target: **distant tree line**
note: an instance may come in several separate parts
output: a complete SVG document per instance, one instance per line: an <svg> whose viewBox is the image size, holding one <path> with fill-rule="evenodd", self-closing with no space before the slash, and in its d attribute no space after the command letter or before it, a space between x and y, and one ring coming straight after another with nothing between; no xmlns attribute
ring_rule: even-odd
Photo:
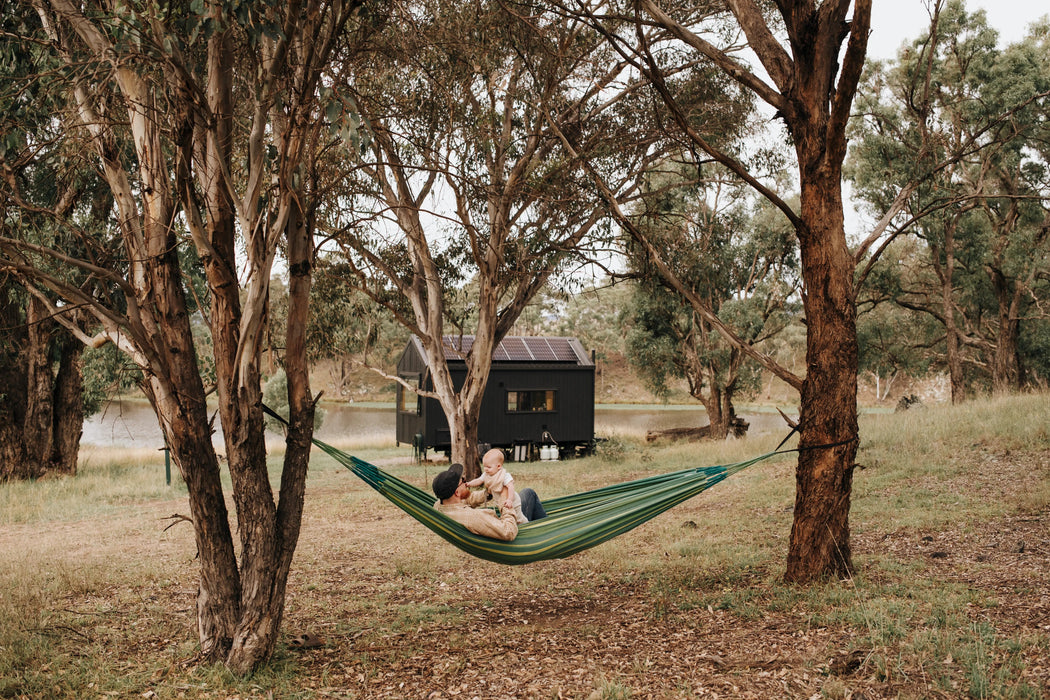
<svg viewBox="0 0 1050 700"><path fill-rule="evenodd" d="M935 3L930 29L901 50L896 60L870 66L860 94L849 173L861 202L878 218L896 201L902 207L878 243L880 255L862 262L859 299L863 369L881 376L934 370L948 374L953 402L987 391L998 393L1046 386L1050 378L1050 307L1050 105L1050 24L1032 25L1026 39L1003 48L981 11L967 12L962 2Z"/></svg>

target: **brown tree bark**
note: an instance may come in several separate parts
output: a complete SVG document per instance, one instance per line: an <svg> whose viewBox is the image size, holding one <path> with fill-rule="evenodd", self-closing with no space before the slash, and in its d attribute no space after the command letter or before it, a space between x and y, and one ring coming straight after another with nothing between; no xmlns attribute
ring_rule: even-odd
<svg viewBox="0 0 1050 700"><path fill-rule="evenodd" d="M1022 299L1021 285L1014 281L1008 279L996 268L990 271L993 289L997 299L997 309L995 341L992 353L992 394L1003 395L1017 392L1022 388L1023 376L1019 350L1020 332L1019 310Z"/></svg>
<svg viewBox="0 0 1050 700"><path fill-rule="evenodd" d="M58 339L59 367L54 382L52 448L47 468L50 472L72 476L76 475L77 471L80 441L83 433L84 413L82 397L83 389L82 358L84 346L70 337Z"/></svg>
<svg viewBox="0 0 1050 700"><path fill-rule="evenodd" d="M452 454L456 457L452 460L462 463L464 467L464 474L467 479L473 479L481 474L481 457L479 453L478 430L478 410L463 406L456 410L453 416L454 427L451 433L452 437Z"/></svg>
<svg viewBox="0 0 1050 700"><path fill-rule="evenodd" d="M945 307L946 354L949 378L951 402L958 405L966 400L966 388L962 357L962 345L960 341L960 332L956 324L954 307L949 302Z"/></svg>
<svg viewBox="0 0 1050 700"><path fill-rule="evenodd" d="M794 225L799 241L804 285L803 300L807 330L807 374L801 386L799 458L796 473L797 492L785 580L803 583L846 574L852 569L848 517L857 439L857 349L855 299L853 283L856 262L846 243L841 187L841 170L846 151L845 128L863 66L870 23L871 0L786 0L775 5L789 41L782 45L758 2L751 0L727 0L726 6L735 18L768 76L768 81L670 17L653 0L641 0L644 10L677 38L705 56L735 80L779 111L796 150L802 203L798 213L756 179L740 164L705 139L679 110L656 65L649 59L650 72L682 131L700 148L746 181L779 208Z"/></svg>
<svg viewBox="0 0 1050 700"><path fill-rule="evenodd" d="M3 398L0 409L0 480L39 478L47 474L75 475L84 420L82 397L81 359L83 346L61 331L50 317L50 310L36 298L20 296L26 304L21 308L8 287L0 316L0 322L9 330L4 341L3 360L0 364L0 392ZM58 373L54 373L52 358L58 358Z"/></svg>
<svg viewBox="0 0 1050 700"><path fill-rule="evenodd" d="M734 400L740 368L745 356L740 348L732 347L729 352L728 366L724 367L700 358L700 354L692 344L698 343L705 347L711 346L714 342L709 338L716 333L707 322L694 313L693 326L693 337L688 339L685 357L689 365L686 372L691 395L703 404L709 420L709 436L716 439L726 439L736 423ZM724 373L725 378L720 380L719 373Z"/></svg>
<svg viewBox="0 0 1050 700"><path fill-rule="evenodd" d="M26 375L26 404L23 425L23 437L25 444L24 463L21 468L21 478L38 478L44 474L52 450L53 392L53 379L50 354L53 327L49 320L49 312L40 300L31 296L26 309L26 343L23 356Z"/></svg>
<svg viewBox="0 0 1050 700"><path fill-rule="evenodd" d="M189 314L187 310L174 238L168 239L166 226L160 228L156 219L148 218L145 222L148 240L163 251L145 261L139 305L153 310L155 354L144 387L156 412L165 441L187 487L200 568L197 602L197 627L203 659L223 661L231 648L241 613L240 577L220 475L218 458L212 442L212 430L202 381L198 370Z"/></svg>
<svg viewBox="0 0 1050 700"><path fill-rule="evenodd" d="M955 275L955 230L958 224L958 217L953 217L944 228L943 250L939 250L935 247L930 258L935 261L934 268L940 283L940 300L946 336L946 358L949 374L951 400L953 404L962 403L966 397L966 387L962 353L962 332L958 325L956 316L954 283ZM943 265L936 262L943 255Z"/></svg>
<svg viewBox="0 0 1050 700"><path fill-rule="evenodd" d="M843 578L852 572L849 520L850 499L858 433L856 394L857 382L857 360L856 311L853 292L854 259L845 245L838 168L828 167L822 180L803 185L802 206L805 235L800 231L803 272L806 283L804 306L807 329L807 372L801 395L799 457L796 473L796 497L785 579L791 582L808 582L831 576Z"/></svg>
<svg viewBox="0 0 1050 700"><path fill-rule="evenodd" d="M27 398L27 387L24 354L24 349L27 342L22 304L14 286L8 283L0 284L0 324L7 330L0 338L0 439L0 482L28 478L24 471L26 464L26 443L23 428Z"/></svg>

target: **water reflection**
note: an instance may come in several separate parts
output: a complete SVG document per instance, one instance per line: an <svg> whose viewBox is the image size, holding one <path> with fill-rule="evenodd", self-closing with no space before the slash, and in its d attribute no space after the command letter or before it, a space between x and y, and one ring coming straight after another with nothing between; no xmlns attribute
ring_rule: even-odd
<svg viewBox="0 0 1050 700"><path fill-rule="evenodd" d="M130 448L161 448L163 443L155 415L147 402L138 400L109 402L101 412L86 421L81 444ZM649 430L694 427L707 424L706 415L702 408L675 406L661 407L616 405L596 407L595 434L601 438L615 435L642 436ZM395 441L394 408L392 404L327 405L325 421L316 436L322 440L338 441L357 440L372 442ZM777 413L747 413L742 416L751 423L750 434L787 431L784 421ZM217 429L215 437L217 444L221 439Z"/></svg>

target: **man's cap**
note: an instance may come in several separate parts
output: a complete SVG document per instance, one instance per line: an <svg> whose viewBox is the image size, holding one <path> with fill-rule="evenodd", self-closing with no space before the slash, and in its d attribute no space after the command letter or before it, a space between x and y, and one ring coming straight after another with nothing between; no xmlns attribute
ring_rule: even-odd
<svg viewBox="0 0 1050 700"><path fill-rule="evenodd" d="M436 475L433 480L432 485L432 489L439 500L443 500L450 497L454 494L462 480L463 468L463 464L455 463L450 466L450 468Z"/></svg>

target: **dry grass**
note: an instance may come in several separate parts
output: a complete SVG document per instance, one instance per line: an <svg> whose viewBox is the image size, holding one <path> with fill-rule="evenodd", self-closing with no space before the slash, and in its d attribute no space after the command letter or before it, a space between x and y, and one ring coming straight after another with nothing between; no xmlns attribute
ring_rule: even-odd
<svg viewBox="0 0 1050 700"><path fill-rule="evenodd" d="M221 668L196 665L193 611L196 577L192 532L185 523L168 529L170 515L187 512L183 489L164 486L160 455L88 459L77 480L0 486L0 697L313 698L477 697L482 698L909 698L968 697L1037 698L1050 695L1050 435L1050 400L1046 395L864 418L851 516L856 578L802 589L780 583L793 503L793 459L766 461L618 539L566 560L509 568L472 559L435 537L321 455L311 468L304 525L290 586L281 643L271 663L250 679L234 679ZM652 446L621 437L598 458L555 464L511 465L520 483L550 496L690 464L734 461L772 448L762 441ZM424 485L441 465L414 465L409 450L359 445L354 452ZM323 648L296 652L287 643L307 630L325 638Z"/></svg>

